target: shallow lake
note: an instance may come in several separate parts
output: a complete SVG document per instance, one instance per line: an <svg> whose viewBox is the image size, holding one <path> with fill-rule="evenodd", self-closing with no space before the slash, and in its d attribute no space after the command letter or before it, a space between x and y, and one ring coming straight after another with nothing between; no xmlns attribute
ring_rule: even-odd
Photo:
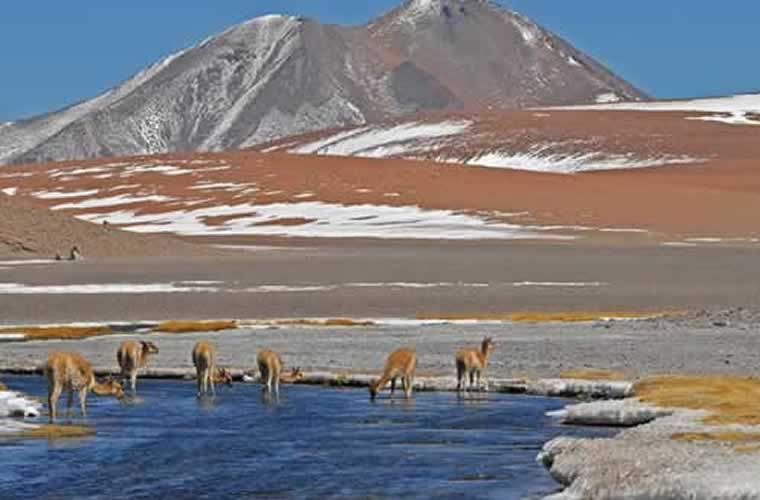
<svg viewBox="0 0 760 500"><path fill-rule="evenodd" d="M464 400L451 393L417 393L412 401L383 399L370 403L366 390L284 386L278 404L263 399L259 385L241 384L219 389L216 399L196 400L194 382L143 380L139 382L139 400L121 404L115 400L90 395L86 422L76 417L72 422L92 425L98 430L95 437L79 441L0 441L0 498L350 498L539 498L556 490L558 486L534 460L543 443L558 435L611 435L611 430L559 426L543 415L566 404L566 400L499 394L480 394ZM42 397L47 393L41 377L2 377L8 387ZM59 403L59 409L65 409L65 396Z"/></svg>

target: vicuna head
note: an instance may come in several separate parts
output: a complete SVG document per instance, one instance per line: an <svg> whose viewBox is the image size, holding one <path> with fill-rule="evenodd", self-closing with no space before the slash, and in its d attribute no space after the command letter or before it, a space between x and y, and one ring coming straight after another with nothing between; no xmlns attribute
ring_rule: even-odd
<svg viewBox="0 0 760 500"><path fill-rule="evenodd" d="M370 398L373 402L376 398L378 393L379 392L381 379L379 379L372 381L369 385L369 390Z"/></svg>
<svg viewBox="0 0 760 500"><path fill-rule="evenodd" d="M157 354L159 353L159 349L157 345L152 342L148 341L141 341L142 349L144 354Z"/></svg>
<svg viewBox="0 0 760 500"><path fill-rule="evenodd" d="M292 383L299 381L303 379L305 375L304 374L300 367L295 367L297 368L293 368L287 376L287 379Z"/></svg>
<svg viewBox="0 0 760 500"><path fill-rule="evenodd" d="M481 350L483 354L488 355L491 353L494 347L494 342L492 338L493 337L485 337L481 345Z"/></svg>
<svg viewBox="0 0 760 500"><path fill-rule="evenodd" d="M93 387L93 392L101 396L113 396L120 400L124 398L125 394L123 390L122 384L117 381L112 375L110 375Z"/></svg>
<svg viewBox="0 0 760 500"><path fill-rule="evenodd" d="M215 377L215 383L223 383L231 386L233 381L233 377L231 371L226 368L218 368Z"/></svg>

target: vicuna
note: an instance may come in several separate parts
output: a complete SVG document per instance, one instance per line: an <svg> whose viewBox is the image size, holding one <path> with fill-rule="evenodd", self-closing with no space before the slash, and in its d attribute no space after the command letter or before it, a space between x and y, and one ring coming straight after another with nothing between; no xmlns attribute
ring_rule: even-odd
<svg viewBox="0 0 760 500"><path fill-rule="evenodd" d="M257 362L262 384L264 384L266 391L271 393L274 388L274 393L278 395L280 382L287 383L294 383L303 378L303 374L299 368L295 368L288 374L282 374L284 364L280 355L274 351L268 350L263 350L257 354Z"/></svg>
<svg viewBox="0 0 760 500"><path fill-rule="evenodd" d="M114 396L119 399L124 398L124 392L120 383L116 381L111 377L100 383L96 380L91 364L83 357L77 353L59 352L54 352L49 354L48 360L44 368L44 372L48 382L48 402L50 414L50 422L54 421L57 415L57 404L62 391L68 390L67 405L67 415L71 415L71 409L74 391L79 391L81 416L86 417L86 402L88 391L103 396Z"/></svg>
<svg viewBox="0 0 760 500"><path fill-rule="evenodd" d="M209 385L212 395L215 395L215 383L225 383L228 385L232 385L232 376L229 370L222 368L217 368L216 363L216 348L211 344L204 341L200 341L196 343L192 352L192 360L196 369L198 392L199 397L209 392Z"/></svg>
<svg viewBox="0 0 760 500"><path fill-rule="evenodd" d="M463 349L457 352L456 357L457 379L457 391L465 390L466 377L469 376L469 388L472 389L477 378L477 386L480 386L481 373L485 370L488 364L489 356L494 347L494 343L492 337L485 337L482 342L480 350L474 349Z"/></svg>
<svg viewBox="0 0 760 500"><path fill-rule="evenodd" d="M410 348L400 348L390 354L387 359L382 376L377 380L371 383L369 387L370 396L373 401L376 397L378 392L382 390L389 380L391 383L391 395L394 394L397 378L401 379L403 390L407 398L411 397L415 370L416 368L416 353L414 349Z"/></svg>
<svg viewBox="0 0 760 500"><path fill-rule="evenodd" d="M158 347L152 342L143 341L139 342L131 341L125 341L120 346L117 352L117 360L121 370L121 374L122 384L128 377L130 380L132 395L136 395L136 386L138 370L146 365L149 356L160 353Z"/></svg>

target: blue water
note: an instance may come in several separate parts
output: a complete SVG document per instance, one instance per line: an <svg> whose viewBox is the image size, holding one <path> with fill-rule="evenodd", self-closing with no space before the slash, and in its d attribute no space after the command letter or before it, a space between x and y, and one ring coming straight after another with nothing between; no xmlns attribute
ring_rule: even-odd
<svg viewBox="0 0 760 500"><path fill-rule="evenodd" d="M544 416L544 412L561 407L565 402L555 399L495 394L479 395L465 401L450 393L417 393L413 401L379 399L373 405L364 391L285 386L278 404L263 399L258 385L240 385L222 388L214 400L196 400L194 382L139 381L140 400L125 404L91 395L86 422L76 418L72 422L92 424L98 432L95 437L79 441L0 442L0 498L282 498L537 498L555 491L557 486L534 459L544 442L558 435L610 435L612 430L560 427ZM41 377L4 377L4 382L12 388L43 397L46 391Z"/></svg>

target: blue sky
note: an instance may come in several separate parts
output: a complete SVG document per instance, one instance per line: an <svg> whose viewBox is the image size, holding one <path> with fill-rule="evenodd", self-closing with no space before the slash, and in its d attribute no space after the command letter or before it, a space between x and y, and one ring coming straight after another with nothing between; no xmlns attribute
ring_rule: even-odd
<svg viewBox="0 0 760 500"><path fill-rule="evenodd" d="M0 39L2 72L0 76L0 121L12 120L59 108L100 93L167 54L193 44L236 23L258 15L275 12L309 16L329 23L360 24L398 4L400 0L132 0L119 2L99 0L26 0L4 2L0 9ZM678 97L725 94L760 90L760 66L757 62L760 40L757 36L757 21L760 17L760 1L728 0L718 3L706 0L639 0L631 3L606 0L498 0L557 33L612 68L617 73L656 97Z"/></svg>

